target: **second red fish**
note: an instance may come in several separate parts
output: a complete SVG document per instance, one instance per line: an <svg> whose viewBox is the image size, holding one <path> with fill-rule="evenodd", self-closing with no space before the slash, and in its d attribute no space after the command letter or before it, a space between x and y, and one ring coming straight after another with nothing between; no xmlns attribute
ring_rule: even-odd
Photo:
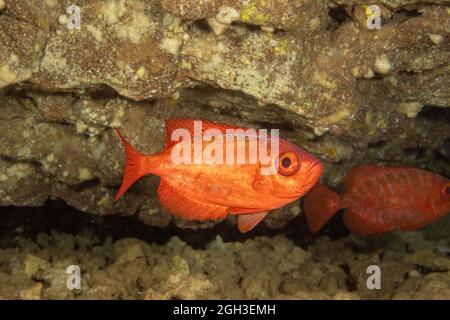
<svg viewBox="0 0 450 320"><path fill-rule="evenodd" d="M311 231L315 232L321 229L338 210L345 209L344 217L344 223L350 231L363 235L381 234L397 229L408 231L420 228L434 221L450 212L450 180L437 174L420 169L404 167L383 167L372 165L360 165L351 169L344 181L345 191L343 195L338 195L326 186L318 184L307 194L304 200L304 206L306 218Z"/></svg>

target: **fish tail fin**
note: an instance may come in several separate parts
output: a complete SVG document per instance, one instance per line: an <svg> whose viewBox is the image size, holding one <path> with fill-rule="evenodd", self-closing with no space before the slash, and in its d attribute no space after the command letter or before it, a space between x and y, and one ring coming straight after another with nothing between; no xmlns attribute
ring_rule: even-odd
<svg viewBox="0 0 450 320"><path fill-rule="evenodd" d="M304 198L304 208L307 221L309 228L312 232L318 232L334 215L338 210L342 208L341 204L341 200L340 196L329 188L321 184L316 184L311 190Z"/></svg>
<svg viewBox="0 0 450 320"><path fill-rule="evenodd" d="M126 164L123 177L122 183L120 189L115 197L115 201L119 200L122 195L138 180L145 175L149 173L145 168L144 165L146 162L146 156L141 153L134 148L122 135L118 130L115 131L121 140L124 146L126 155Z"/></svg>

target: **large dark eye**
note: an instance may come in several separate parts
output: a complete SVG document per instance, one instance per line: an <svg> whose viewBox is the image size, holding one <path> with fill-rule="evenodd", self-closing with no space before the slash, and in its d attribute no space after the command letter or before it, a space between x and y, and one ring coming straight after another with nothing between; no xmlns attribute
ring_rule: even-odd
<svg viewBox="0 0 450 320"><path fill-rule="evenodd" d="M283 158L282 162L282 166L285 168L289 168L291 166L292 162L290 158L286 157L284 158Z"/></svg>
<svg viewBox="0 0 450 320"><path fill-rule="evenodd" d="M450 200L450 183L447 183L442 189L442 194L444 197L445 198L449 198Z"/></svg>
<svg viewBox="0 0 450 320"><path fill-rule="evenodd" d="M286 152L282 154L281 154L279 158L280 163L279 164L279 173L284 176L289 176L294 174L299 170L300 166L300 162L298 157L296 153L292 152Z"/></svg>

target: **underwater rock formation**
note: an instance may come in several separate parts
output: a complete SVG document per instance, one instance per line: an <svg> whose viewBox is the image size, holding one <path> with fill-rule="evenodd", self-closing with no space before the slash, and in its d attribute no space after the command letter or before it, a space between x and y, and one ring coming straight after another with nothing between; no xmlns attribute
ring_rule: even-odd
<svg viewBox="0 0 450 320"><path fill-rule="evenodd" d="M124 162L123 150L111 128L119 128L140 151L150 153L161 151L164 141L164 120L174 116L187 116L252 127L281 128L282 135L322 158L328 167L322 180L332 185L339 184L348 168L360 162L415 165L449 175L450 143L450 57L450 13L447 1L371 1L381 7L382 27L378 30L368 30L366 23L369 14L361 2L349 0L318 1L312 0L222 0L212 1L136 0L78 1L81 21L80 30L68 28L70 1L51 1L5 0L0 14L0 206L41 206L48 198L59 198L80 210L95 214L135 214L149 225L165 227L174 219L162 210L154 196L157 180L153 178L142 179L118 204L112 201L121 179ZM302 212L296 203L269 216L266 223L276 229ZM176 220L179 227L193 228L213 226L215 222L200 224Z"/></svg>
<svg viewBox="0 0 450 320"><path fill-rule="evenodd" d="M397 232L376 237L361 237L342 232L338 224L330 225L319 235L314 235L292 223L280 229L268 231L257 228L250 234L242 234L233 226L224 223L212 229L198 230L151 227L132 217L85 215L59 201L49 201L43 208L0 207L0 299L302 299L450 299L450 236L448 232L450 216L419 231L407 233ZM368 266L380 266L381 276L379 289L368 289ZM68 289L67 282L71 274L67 269L70 265L80 267L80 288Z"/></svg>
<svg viewBox="0 0 450 320"><path fill-rule="evenodd" d="M224 242L219 236L203 249L194 249L176 236L164 245L151 244L134 238L124 238L113 242L111 238L101 241L92 232L86 231L74 235L53 231L49 233L39 233L34 242L18 234L18 248L0 249L0 299L210 299L334 299L338 300L361 299L450 299L450 258L438 250L440 241L426 240L421 232L406 234L395 234L366 241L352 235L335 242L324 236L305 250L295 244L284 236L269 237L258 237L241 242ZM377 264L383 270L381 290L368 290L367 285L367 266ZM82 269L81 289L68 290L66 268L74 263Z"/></svg>

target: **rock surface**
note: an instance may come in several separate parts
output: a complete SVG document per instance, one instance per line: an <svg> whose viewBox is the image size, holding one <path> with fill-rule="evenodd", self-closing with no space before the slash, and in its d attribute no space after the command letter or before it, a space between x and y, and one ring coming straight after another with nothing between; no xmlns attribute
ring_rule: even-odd
<svg viewBox="0 0 450 320"><path fill-rule="evenodd" d="M422 233L396 234L370 239L348 236L338 240L332 240L326 236L317 237L309 246L302 248L283 235L272 237L257 237L240 242L225 242L219 235L203 249L196 249L174 236L166 243L159 245L134 238L124 238L114 241L110 237L101 241L91 230L87 229L74 235L56 231L38 233L34 241L18 233L14 247L0 248L0 299L263 299L450 299L450 260L448 256L448 238L436 240L427 237ZM372 265L379 266L381 273L381 289L369 290L367 286L367 268ZM70 274L65 271L72 265L79 267L81 272L81 288L69 290L67 284Z"/></svg>

